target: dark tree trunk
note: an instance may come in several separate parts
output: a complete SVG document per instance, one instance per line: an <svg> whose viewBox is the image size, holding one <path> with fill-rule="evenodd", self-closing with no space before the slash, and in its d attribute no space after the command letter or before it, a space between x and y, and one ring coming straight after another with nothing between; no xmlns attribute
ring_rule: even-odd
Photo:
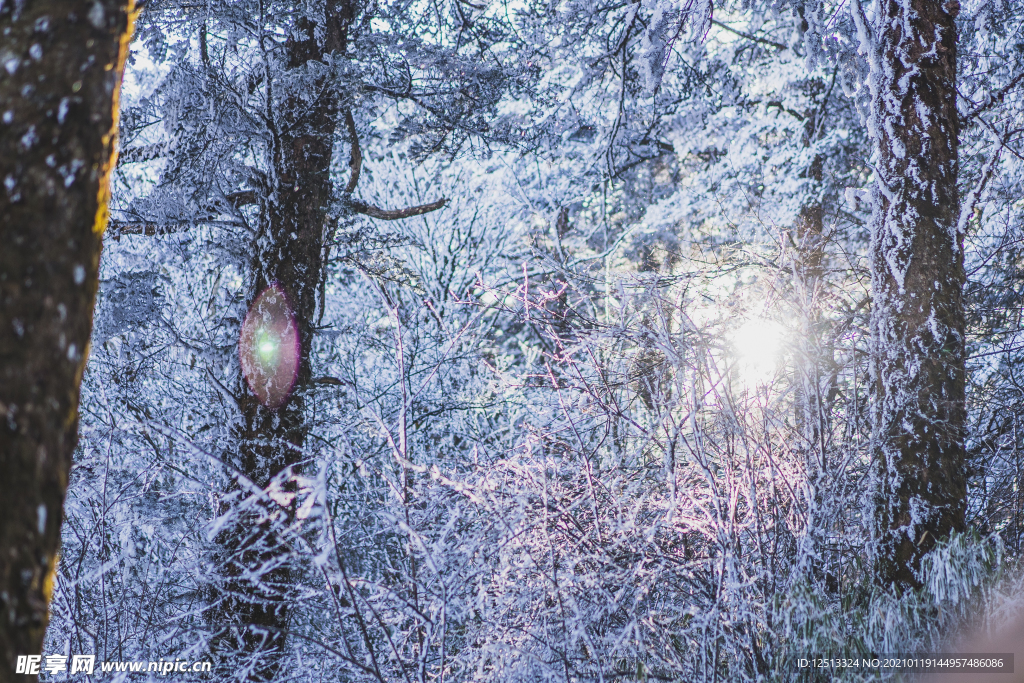
<svg viewBox="0 0 1024 683"><path fill-rule="evenodd" d="M235 470L264 491L279 476L286 495L299 487L287 474L302 474L303 450L308 432L305 397L312 383L311 352L324 283L331 205L343 205L351 212L379 220L400 220L443 208L446 199L389 211L351 198L359 179L362 159L352 107L338 87L338 74L329 67L347 56L351 27L362 8L353 0L327 0L322 16L300 15L285 46L287 71L269 80L268 91L279 89L272 99L273 186L264 193L245 191L232 195L241 204L259 203L263 211L261 231L254 245L251 273L250 307L269 286L280 287L290 304L299 336L300 355L293 391L282 403L267 406L242 383L240 394L241 423L235 432L238 451L228 457ZM241 655L251 666L245 677L260 682L277 678L288 630L291 577L288 566L289 542L281 536L282 521L293 522L298 497L288 510L266 499L261 510L248 510L220 535L218 563L223 572L216 608L210 612L218 627L212 648L225 673L238 671L233 655ZM339 122L344 121L351 148L348 183L339 196L334 192L330 171L333 147Z"/></svg>
<svg viewBox="0 0 1024 683"><path fill-rule="evenodd" d="M824 211L820 196L824 159L819 155L815 155L803 176L809 181L811 198L797 216L794 234L796 253L794 259L794 286L797 304L800 308L799 367L797 382L796 422L800 429L801 447L807 454L808 471L813 480L819 478L826 470L823 421L823 403L821 399L822 349L821 336L824 323L820 301L823 283L825 250ZM808 129L812 120L813 112L808 115Z"/></svg>
<svg viewBox="0 0 1024 683"><path fill-rule="evenodd" d="M302 90L283 94L276 111L275 161L277 184L266 199L263 228L256 242L251 267L250 305L273 282L284 290L295 317L300 339L300 360L293 392L280 406L266 407L243 383L240 393L242 424L236 431L238 449L233 466L263 490L286 469L299 474L307 430L304 395L311 381L310 354L324 269L328 213L333 198L330 166L339 110L338 94L328 75L295 87L283 79L278 88L298 87ZM220 537L225 582L215 617L222 629L213 646L226 670L238 666L230 658L232 653L254 661L249 680L273 680L277 675L288 628L290 576L286 559L288 549L277 528L290 511L278 510L265 515L257 510L244 513ZM300 18L286 47L290 74L301 74L309 62L323 62L326 54L344 55L353 9L348 1L328 0L323 28L307 17ZM304 99L303 94L317 93L313 100ZM262 574L259 567L276 566Z"/></svg>
<svg viewBox="0 0 1024 683"><path fill-rule="evenodd" d="M107 223L108 180L116 161L118 104L121 76L135 12L132 0L126 7L116 0L79 1L31 0L0 3L0 181L0 372L0 681L36 679L15 674L16 656L40 654L48 618L48 599L58 555L64 501L73 451L77 441L79 392L91 331L102 237Z"/></svg>
<svg viewBox="0 0 1024 683"><path fill-rule="evenodd" d="M815 154L803 176L808 180L810 199L800 210L795 225L794 292L799 310L799 334L797 344L798 353L795 394L795 422L798 429L797 447L803 454L811 495L806 513L807 532L799 542L802 546L798 559L809 559L814 580L823 580L830 590L835 582L822 557L826 520L821 517L825 509L828 464L825 440L828 433L825 418L828 409L823 400L822 387L823 365L831 358L826 358L822 337L825 321L820 301L824 277L825 245L824 223L825 211L820 198L824 160L820 154ZM814 125L814 112L808 112L805 125L810 143Z"/></svg>
<svg viewBox="0 0 1024 683"><path fill-rule="evenodd" d="M826 155L818 146L820 133L828 129L830 88L819 91L821 101L803 112L803 147L813 151L800 177L805 181L806 199L795 220L793 234L793 282L795 303L798 307L797 353L794 416L797 429L797 449L802 452L810 496L807 502L805 535L788 539L798 549L796 560L808 561L812 579L821 582L829 593L838 590L838 579L829 569L829 559L826 555L826 536L830 521L827 517L830 478L828 455L830 396L836 378L828 374L834 364L834 352L826 339L829 322L822 305L826 271L826 213L824 196Z"/></svg>
<svg viewBox="0 0 1024 683"><path fill-rule="evenodd" d="M956 0L883 0L873 26L871 127L877 147L877 174L871 230L872 310L873 452L876 478L875 569L878 584L902 589L920 585L920 560L938 541L963 528L966 485L964 457L965 393L963 286L963 235L959 233L958 160L958 116L956 106Z"/></svg>

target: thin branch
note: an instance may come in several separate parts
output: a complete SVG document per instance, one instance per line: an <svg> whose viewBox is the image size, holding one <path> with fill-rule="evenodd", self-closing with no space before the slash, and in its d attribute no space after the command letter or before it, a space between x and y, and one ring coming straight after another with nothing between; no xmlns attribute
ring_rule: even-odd
<svg viewBox="0 0 1024 683"><path fill-rule="evenodd" d="M118 154L118 165L147 162L165 156L167 152L165 143L156 143L158 144L143 145L123 150Z"/></svg>
<svg viewBox="0 0 1024 683"><path fill-rule="evenodd" d="M766 45L781 50L785 50L789 49L787 46L768 39L758 37L758 36L741 31L715 19L711 19L711 23L734 34L752 41Z"/></svg>
<svg viewBox="0 0 1024 683"><path fill-rule="evenodd" d="M1016 76L1010 83L997 91L988 95L984 102L968 113L962 118L963 122L968 122L997 104L1001 104L1007 94L1019 84L1024 77L1024 72Z"/></svg>
<svg viewBox="0 0 1024 683"><path fill-rule="evenodd" d="M108 230L109 235L116 241L123 235L132 234L136 235L155 236L177 233L182 231L193 225L200 223L228 225L239 225L237 221L216 220L211 216L198 216L193 218L170 221L154 221L141 218L135 221L127 220L111 220ZM245 206L258 204L261 196L254 190L242 190L222 196L236 209Z"/></svg>
<svg viewBox="0 0 1024 683"><path fill-rule="evenodd" d="M344 111L344 119L349 133L351 144L351 149L349 165L350 171L350 177L345 190L345 195L350 195L355 189L359 180L362 162L362 158L357 131L351 109L346 108Z"/></svg>
<svg viewBox="0 0 1024 683"><path fill-rule="evenodd" d="M852 5L850 11L853 17L862 52L867 55L869 66L873 73L880 73L880 67L875 37L871 29L865 12L861 4L860 0L852 0Z"/></svg>
<svg viewBox="0 0 1024 683"><path fill-rule="evenodd" d="M134 235L157 236L177 233L186 229L196 221L150 222L146 221L130 222L111 220L107 232L109 236L118 242L121 235Z"/></svg>
<svg viewBox="0 0 1024 683"><path fill-rule="evenodd" d="M432 203L395 210L386 210L355 200L349 200L348 205L354 212L365 215L371 218L383 220L397 220L420 215L437 210L445 206L448 201L445 197Z"/></svg>
<svg viewBox="0 0 1024 683"><path fill-rule="evenodd" d="M259 197L255 190L243 190L226 195L226 199L236 208L244 206L258 204L259 202Z"/></svg>
<svg viewBox="0 0 1024 683"><path fill-rule="evenodd" d="M347 202L350 208L355 212L374 218L382 220L397 220L424 214L441 208L446 205L447 199L443 198L433 203L396 210L386 210L349 198ZM348 197L356 189L360 176L362 161L362 156L355 122L351 109L346 108L343 113L345 122L350 138L351 150L349 163L350 177L343 193Z"/></svg>
<svg viewBox="0 0 1024 683"><path fill-rule="evenodd" d="M963 236L966 232L967 225L988 183L995 171L995 167L1002 150L1006 146L1007 136L1000 137L996 134L995 136L999 146L984 166L979 181L966 197L962 207L957 226L957 235ZM981 119L990 129L995 135L995 130L990 127L985 120Z"/></svg>
<svg viewBox="0 0 1024 683"><path fill-rule="evenodd" d="M133 235L156 236L173 234L185 231L190 227L198 224L234 227L245 227L239 221L225 220L217 220L206 217L195 217L193 218L160 222L140 220L136 221L127 221L111 220L108 226L107 235L118 242L120 235Z"/></svg>
<svg viewBox="0 0 1024 683"><path fill-rule="evenodd" d="M781 101L769 101L766 106L768 108L777 108L802 122L806 119L805 115L797 111L784 106Z"/></svg>

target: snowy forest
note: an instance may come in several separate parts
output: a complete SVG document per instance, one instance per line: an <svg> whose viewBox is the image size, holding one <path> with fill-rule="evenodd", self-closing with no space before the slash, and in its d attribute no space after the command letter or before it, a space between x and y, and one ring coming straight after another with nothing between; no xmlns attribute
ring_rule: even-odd
<svg viewBox="0 0 1024 683"><path fill-rule="evenodd" d="M0 0L0 655L0 682L35 680L14 663L24 655L94 655L98 661L206 660L212 670L167 675L39 670L40 680L335 681L350 683L557 683L895 680L900 670L801 671L799 657L954 652L964 633L999 634L1024 612L1024 2L998 0L144 0Z"/></svg>

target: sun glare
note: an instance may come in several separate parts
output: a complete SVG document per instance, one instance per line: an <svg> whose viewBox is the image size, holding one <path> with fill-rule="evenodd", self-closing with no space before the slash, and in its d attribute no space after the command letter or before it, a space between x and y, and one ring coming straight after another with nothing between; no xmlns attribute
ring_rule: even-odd
<svg viewBox="0 0 1024 683"><path fill-rule="evenodd" d="M748 321L732 333L730 340L736 363L736 369L741 380L745 384L752 386L760 385L770 381L776 370L780 360L784 331L781 325L773 321L765 319L754 319Z"/></svg>

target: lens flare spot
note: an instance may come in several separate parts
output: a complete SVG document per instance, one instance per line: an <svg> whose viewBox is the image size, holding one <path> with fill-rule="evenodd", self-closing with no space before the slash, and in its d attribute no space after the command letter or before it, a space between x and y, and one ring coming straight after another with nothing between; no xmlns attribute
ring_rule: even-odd
<svg viewBox="0 0 1024 683"><path fill-rule="evenodd" d="M243 374L250 389L263 405L271 409L277 409L286 401L294 386L299 366L301 354L299 334L295 316L284 290L276 283L271 283L252 303L242 326L239 343L239 356Z"/></svg>

